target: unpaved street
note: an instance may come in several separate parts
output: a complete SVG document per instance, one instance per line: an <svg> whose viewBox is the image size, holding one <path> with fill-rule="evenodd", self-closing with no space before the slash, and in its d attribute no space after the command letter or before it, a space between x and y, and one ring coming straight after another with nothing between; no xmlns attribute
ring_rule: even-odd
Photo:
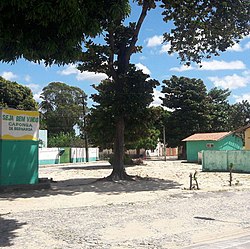
<svg viewBox="0 0 250 249"><path fill-rule="evenodd" d="M127 168L128 173L142 176L145 179L132 182L104 182L95 180L109 174L111 170L107 163L100 163L40 168L40 177L53 178L52 190L19 192L0 194L0 247L17 248L51 248L55 249L64 248L158 248L184 248L188 246L205 242L246 235L250 235L250 206L249 202L250 194L250 174L233 174L234 183L233 187L228 186L229 173L208 173L200 172L200 166L195 164L188 164L177 161L146 161L144 165ZM198 179L201 190L189 190L189 174L195 171L199 170Z"/></svg>

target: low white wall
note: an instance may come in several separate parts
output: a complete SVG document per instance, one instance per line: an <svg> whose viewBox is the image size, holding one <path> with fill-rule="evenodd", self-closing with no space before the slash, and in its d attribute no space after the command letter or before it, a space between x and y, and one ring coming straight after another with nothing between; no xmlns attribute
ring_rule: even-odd
<svg viewBox="0 0 250 249"><path fill-rule="evenodd" d="M99 160L99 148L95 147L97 148L89 148L89 152L88 150L89 154L89 161L95 161Z"/></svg>
<svg viewBox="0 0 250 249"><path fill-rule="evenodd" d="M39 165L50 164L58 164L59 162L60 157L59 156L59 148L39 148Z"/></svg>
<svg viewBox="0 0 250 249"><path fill-rule="evenodd" d="M60 150L59 148L39 148L39 165L52 164L56 164L60 163L60 158L59 154ZM79 162L86 162L86 153L85 148L71 148L70 150L70 154L71 158L70 162L74 163ZM95 161L99 160L99 148L90 148L88 149L89 155L89 161Z"/></svg>
<svg viewBox="0 0 250 249"><path fill-rule="evenodd" d="M86 161L86 157L85 148L71 148L71 162L75 163L76 162L84 162Z"/></svg>

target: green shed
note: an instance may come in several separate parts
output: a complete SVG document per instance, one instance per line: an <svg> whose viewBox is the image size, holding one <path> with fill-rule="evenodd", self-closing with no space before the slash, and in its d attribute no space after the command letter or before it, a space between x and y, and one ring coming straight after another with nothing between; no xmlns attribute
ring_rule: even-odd
<svg viewBox="0 0 250 249"><path fill-rule="evenodd" d="M243 142L242 138L238 136L233 132L219 132L215 133L197 133L190 136L181 141L186 142L186 146L187 160L189 162L198 162L198 153L204 150L215 150L219 151L236 150L241 150L243 147Z"/></svg>

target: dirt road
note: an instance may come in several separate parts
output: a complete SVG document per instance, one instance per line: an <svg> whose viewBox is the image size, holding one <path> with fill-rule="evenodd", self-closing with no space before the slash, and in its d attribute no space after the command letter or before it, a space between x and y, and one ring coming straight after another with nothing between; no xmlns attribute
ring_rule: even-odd
<svg viewBox="0 0 250 249"><path fill-rule="evenodd" d="M0 194L0 248L50 248L54 249L65 248L103 248L107 249L124 248L182 248L199 243L226 238L231 238L250 234L250 174L233 174L233 187L228 186L229 173L204 173L199 171L201 166L194 164L188 164L177 161L147 161L144 165L127 168L128 173L142 176L145 179L133 182L104 182L95 180L109 174L111 170L107 163L103 163L50 167L44 167L40 169L40 177L53 178L52 189L41 191L30 191L4 194ZM198 171L198 180L201 190L189 190L189 174L196 170Z"/></svg>

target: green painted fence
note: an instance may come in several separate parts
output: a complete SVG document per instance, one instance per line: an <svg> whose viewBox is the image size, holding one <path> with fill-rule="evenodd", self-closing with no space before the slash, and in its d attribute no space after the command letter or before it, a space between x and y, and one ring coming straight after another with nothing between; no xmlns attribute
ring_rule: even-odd
<svg viewBox="0 0 250 249"><path fill-rule="evenodd" d="M239 150L237 151L202 151L202 170L205 171L229 171L229 168L230 164L233 164L233 171L235 172L250 173L250 151Z"/></svg>

